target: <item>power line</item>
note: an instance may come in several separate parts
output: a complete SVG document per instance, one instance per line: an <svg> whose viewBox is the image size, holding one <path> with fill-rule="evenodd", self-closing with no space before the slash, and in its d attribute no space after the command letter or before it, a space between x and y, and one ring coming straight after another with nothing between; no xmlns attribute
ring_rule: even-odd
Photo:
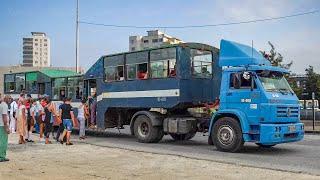
<svg viewBox="0 0 320 180"><path fill-rule="evenodd" d="M120 28L127 28L146 29L156 29L165 28L172 29L191 28L201 28L208 27L227 26L232 25L245 24L261 22L268 21L277 20L301 16L319 13L320 12L319 10L316 10L312 11L294 14L283 16L275 17L260 19L249 20L236 22L232 22L215 24L195 25L174 26L141 26L129 25L109 24L98 23L83 21L79 21L79 23L83 24L99 26L113 27Z"/></svg>

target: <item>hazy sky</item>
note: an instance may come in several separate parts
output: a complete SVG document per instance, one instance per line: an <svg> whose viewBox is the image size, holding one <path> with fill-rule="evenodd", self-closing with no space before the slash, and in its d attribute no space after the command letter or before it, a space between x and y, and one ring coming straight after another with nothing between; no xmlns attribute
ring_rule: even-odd
<svg viewBox="0 0 320 180"><path fill-rule="evenodd" d="M320 9L320 1L298 0L251 1L247 0L238 1L212 0L163 0L159 1L141 0L118 0L114 1L108 0L80 0L80 20L108 24L117 24L147 26L168 26L212 24L281 16ZM14 65L22 62L22 37L31 36L31 31L39 31L47 33L51 40L51 59L53 66L74 66L75 62L75 14L76 0L29 0L25 1L19 0L0 0L0 65ZM309 15L282 20L240 25L192 29L159 29L164 32L188 42L201 42L219 47L219 42L222 38L248 44L253 40L255 49L268 50L267 41L271 41L287 61L294 60L292 72L303 73L307 65L313 65L318 72L320 72L320 13L317 14ZM90 67L101 55L124 51L128 51L128 35L146 35L146 29L113 28L80 24L80 65L86 68Z"/></svg>

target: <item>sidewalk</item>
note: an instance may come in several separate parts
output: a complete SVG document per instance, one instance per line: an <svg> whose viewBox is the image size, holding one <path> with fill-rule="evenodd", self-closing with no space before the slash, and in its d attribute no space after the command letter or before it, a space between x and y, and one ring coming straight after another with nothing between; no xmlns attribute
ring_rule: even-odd
<svg viewBox="0 0 320 180"><path fill-rule="evenodd" d="M315 123L316 121L315 125L315 129L313 131L313 121L311 120L300 120L304 123L305 127L305 133L313 133L320 134L320 120L316 120Z"/></svg>

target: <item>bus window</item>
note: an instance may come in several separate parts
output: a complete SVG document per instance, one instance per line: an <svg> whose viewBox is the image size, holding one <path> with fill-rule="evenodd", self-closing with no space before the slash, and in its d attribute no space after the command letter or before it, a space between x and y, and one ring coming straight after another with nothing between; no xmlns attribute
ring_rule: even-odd
<svg viewBox="0 0 320 180"><path fill-rule="evenodd" d="M137 75L138 79L147 79L148 73L147 68L148 70L147 65L147 63L143 63L141 64L137 64Z"/></svg>
<svg viewBox="0 0 320 180"><path fill-rule="evenodd" d="M110 82L111 81L119 81L124 80L124 55L117 55L115 56L105 57L104 62L105 69L105 73L106 81Z"/></svg>
<svg viewBox="0 0 320 180"><path fill-rule="evenodd" d="M191 68L193 77L200 78L212 78L212 54L210 51L206 51L194 49L191 49L190 52L191 64Z"/></svg>
<svg viewBox="0 0 320 180"><path fill-rule="evenodd" d="M4 80L5 84L4 84L5 86L5 92L7 93L16 91L15 90L15 75L13 74L8 74L6 75L5 76L5 82Z"/></svg>
<svg viewBox="0 0 320 180"><path fill-rule="evenodd" d="M175 77L176 75L176 67L175 69L176 61L176 48L166 48L162 49L154 50L150 51L151 75L152 78L164 78L169 76L170 77Z"/></svg>
<svg viewBox="0 0 320 180"><path fill-rule="evenodd" d="M128 80L139 79L147 79L148 77L148 52L146 51L142 51L144 52L138 52L126 54L126 62L127 78Z"/></svg>
<svg viewBox="0 0 320 180"><path fill-rule="evenodd" d="M15 78L16 88L17 92L19 93L23 90L25 90L25 74L23 73L19 74L16 74Z"/></svg>

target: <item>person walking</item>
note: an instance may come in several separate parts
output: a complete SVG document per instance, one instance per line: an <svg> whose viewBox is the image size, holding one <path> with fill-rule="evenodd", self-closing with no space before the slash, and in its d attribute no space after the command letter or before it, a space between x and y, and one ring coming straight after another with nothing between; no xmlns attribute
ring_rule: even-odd
<svg viewBox="0 0 320 180"><path fill-rule="evenodd" d="M79 122L79 138L80 140L84 140L86 138L85 135L85 120L86 122L85 115L85 110L86 100L84 99L82 99L81 104L78 109L78 113L77 118Z"/></svg>
<svg viewBox="0 0 320 180"><path fill-rule="evenodd" d="M9 123L10 132L14 134L16 133L16 113L18 109L18 99L13 99L13 100L10 104L10 125Z"/></svg>
<svg viewBox="0 0 320 180"><path fill-rule="evenodd" d="M27 142L24 139L26 131L26 111L25 102L24 98L19 98L18 104L17 121L17 132L19 136L19 144L24 144Z"/></svg>
<svg viewBox="0 0 320 180"><path fill-rule="evenodd" d="M67 142L66 145L72 145L74 144L70 142L72 129L73 128L73 124L75 124L75 120L73 110L71 104L71 99L69 98L67 98L65 103L60 106L60 117L61 117L63 121L64 129L62 136L60 136L60 143L64 144L63 143L64 136L68 137L67 138Z"/></svg>
<svg viewBox="0 0 320 180"><path fill-rule="evenodd" d="M10 161L8 160L10 159L6 158L6 154L8 142L8 135L10 132L10 130L8 124L8 107L7 103L9 100L9 96L5 96L2 100L1 93L0 96L0 102L1 100L0 109L0 162Z"/></svg>
<svg viewBox="0 0 320 180"><path fill-rule="evenodd" d="M56 123L59 127L57 131L56 137L56 141L59 142L60 140L60 135L63 133L64 129L63 121L61 116L60 111L62 105L65 104L66 100L66 98L64 98L63 101L63 103L59 105L58 110L59 108L59 115L57 119L56 118L57 122Z"/></svg>
<svg viewBox="0 0 320 180"><path fill-rule="evenodd" d="M34 124L34 122L31 114L31 110L33 102L32 103L31 95L28 94L27 96L28 98L27 97L25 105L26 107L26 116L27 120L26 127L26 137L25 141L28 142L35 142L32 139L32 135Z"/></svg>
<svg viewBox="0 0 320 180"><path fill-rule="evenodd" d="M44 136L45 134L45 144L52 144L52 143L49 139L50 134L52 130L52 111L53 107L52 109L53 104L50 102L52 101L47 98L45 100L47 105L44 108L45 117L44 121L45 127Z"/></svg>

